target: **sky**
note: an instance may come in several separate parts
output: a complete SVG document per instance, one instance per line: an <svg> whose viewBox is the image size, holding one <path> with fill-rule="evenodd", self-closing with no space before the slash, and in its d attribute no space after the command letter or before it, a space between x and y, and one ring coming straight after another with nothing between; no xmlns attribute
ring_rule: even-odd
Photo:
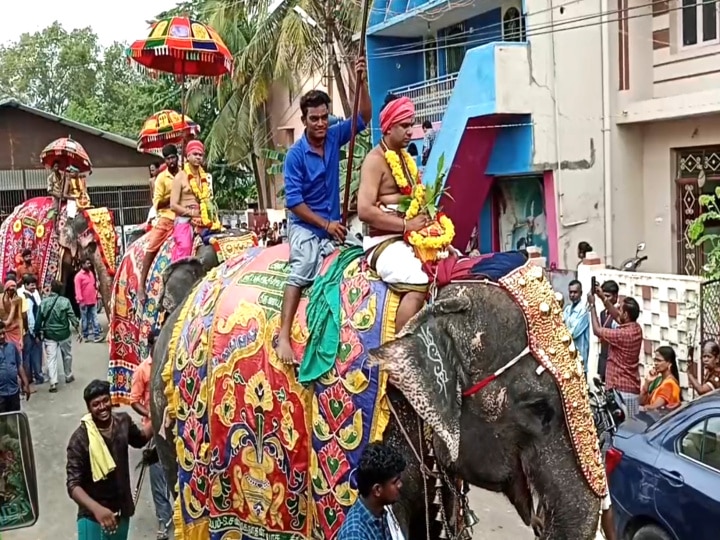
<svg viewBox="0 0 720 540"><path fill-rule="evenodd" d="M149 29L146 21L152 19L159 13L175 6L176 0L122 0L118 2L105 2L93 0L3 0L3 30L0 43L5 44L16 40L25 32L33 33L50 25L57 19L66 30L91 26L104 46L117 41L129 42L146 37Z"/></svg>

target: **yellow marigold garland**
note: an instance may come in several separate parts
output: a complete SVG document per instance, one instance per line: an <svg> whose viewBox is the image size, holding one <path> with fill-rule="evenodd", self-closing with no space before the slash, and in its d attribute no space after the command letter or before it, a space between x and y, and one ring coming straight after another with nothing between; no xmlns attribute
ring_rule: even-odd
<svg viewBox="0 0 720 540"><path fill-rule="evenodd" d="M389 149L383 144L385 160L390 168L393 177L402 195L412 197L404 217L409 220L417 216L426 204L426 189L419 176L416 162L404 148L398 153ZM429 234L432 224L425 229L426 236L416 231L408 232L405 237L409 244L422 250L435 250L438 254L450 246L455 235L454 225L450 219L440 212L435 220L443 232L436 235Z"/></svg>
<svg viewBox="0 0 720 540"><path fill-rule="evenodd" d="M199 202L200 208L200 214L202 225L213 231L220 230L222 227L217 217L217 213L214 211L211 218L210 213L210 205L214 204L212 200L212 195L206 173L201 166L199 169L200 182L199 184L192 172L188 163L185 163L184 170L188 178L189 184L194 195Z"/></svg>

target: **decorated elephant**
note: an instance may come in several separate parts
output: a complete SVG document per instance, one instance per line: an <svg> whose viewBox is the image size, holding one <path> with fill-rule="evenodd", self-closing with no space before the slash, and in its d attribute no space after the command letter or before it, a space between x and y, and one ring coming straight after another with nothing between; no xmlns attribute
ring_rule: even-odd
<svg viewBox="0 0 720 540"><path fill-rule="evenodd" d="M26 248L32 250L32 263L38 272L39 286L47 292L53 279L59 279L65 286L66 294L75 302L72 294L74 273L79 261L88 258L92 261L97 276L99 289L105 309L109 308L112 279L115 273L117 246L117 238L111 212L106 208L91 208L80 210L74 218L68 218L62 209L58 215L58 205L55 198L48 196L29 199L15 208L0 227L0 267L4 275L7 271L16 267L17 259Z"/></svg>
<svg viewBox="0 0 720 540"><path fill-rule="evenodd" d="M334 538L356 496L353 471L365 446L380 439L398 447L408 459L400 501L393 507L406 538L464 538L464 525L475 521L467 506L467 484L506 494L526 524L532 524L539 539L587 540L595 537L601 500L608 490L582 369L552 289L541 268L525 263L493 283L478 263L463 281L447 285L396 337L394 324L399 298L369 270L359 248L349 248L327 260L320 278L303 298L292 330L293 350L306 363L330 357L329 369L307 387L298 383L296 368L280 362L275 352L283 290L289 270L287 245L252 249L210 271L166 321L156 344L153 366L151 411L158 452L171 484L176 486L175 535L184 540L249 537Z"/></svg>
<svg viewBox="0 0 720 540"><path fill-rule="evenodd" d="M222 261L257 245L257 237L249 231L228 231L208 237L206 242L196 237L194 256L171 263L171 255L174 242L172 237L163 245L152 263L145 286L145 299L142 308L138 308L137 294L141 262L146 251L147 235L142 236L128 245L119 265L112 287L109 340L110 347L109 376L114 404L129 404L132 374L135 368L147 354L147 339L149 334L158 330L162 322L162 314L170 312L185 299L196 282Z"/></svg>

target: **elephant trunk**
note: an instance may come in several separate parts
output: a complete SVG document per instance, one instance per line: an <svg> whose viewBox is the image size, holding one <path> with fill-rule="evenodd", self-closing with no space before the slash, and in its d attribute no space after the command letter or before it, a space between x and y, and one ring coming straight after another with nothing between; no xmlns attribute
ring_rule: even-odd
<svg viewBox="0 0 720 540"><path fill-rule="evenodd" d="M600 499L591 489L581 472L574 452L567 452L571 445L566 432L541 447L531 447L524 452L521 458L523 471L527 479L529 487L538 499L539 512L536 517L538 538L542 540L593 540L596 536L600 514Z"/></svg>
<svg viewBox="0 0 720 540"><path fill-rule="evenodd" d="M112 285L113 279L104 263L100 254L99 249L94 249L91 254L91 258L98 280L98 285L105 312L109 318L111 313L110 308L110 304Z"/></svg>

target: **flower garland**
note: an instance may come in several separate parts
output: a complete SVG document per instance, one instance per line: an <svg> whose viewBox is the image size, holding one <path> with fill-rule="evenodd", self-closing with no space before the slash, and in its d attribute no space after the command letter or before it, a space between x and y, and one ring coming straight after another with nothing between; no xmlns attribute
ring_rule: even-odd
<svg viewBox="0 0 720 540"><path fill-rule="evenodd" d="M392 176L402 195L412 198L405 213L405 219L410 220L417 216L426 204L426 189L420 177L416 162L410 154L403 148L400 153L390 150L382 141L381 146L384 152L385 159L391 170ZM406 241L411 245L422 250L434 250L438 252L444 251L450 246L455 235L454 223L443 213L438 213L435 221L421 231L413 231L405 234Z"/></svg>
<svg viewBox="0 0 720 540"><path fill-rule="evenodd" d="M197 180L191 170L190 165L186 163L183 169L187 176L191 190L198 201L200 206L200 214L202 225L213 231L220 230L222 226L219 221L214 206L212 199L212 195L205 171L199 166L200 184Z"/></svg>

